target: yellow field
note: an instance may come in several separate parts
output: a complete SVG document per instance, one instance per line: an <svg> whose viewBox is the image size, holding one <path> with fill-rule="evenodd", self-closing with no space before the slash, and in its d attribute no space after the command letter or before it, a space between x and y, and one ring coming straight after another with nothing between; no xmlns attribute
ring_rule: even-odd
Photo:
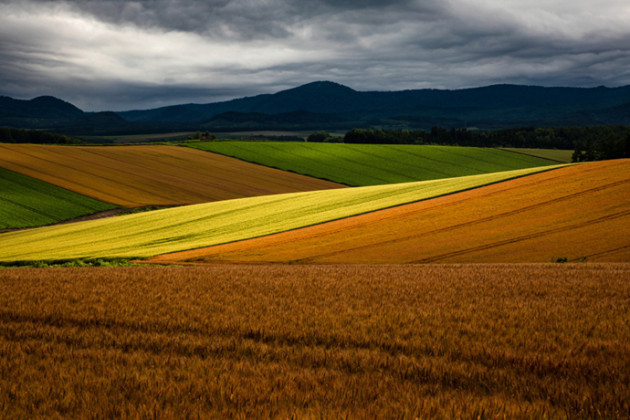
<svg viewBox="0 0 630 420"><path fill-rule="evenodd" d="M550 262L565 258L570 261L607 261L630 262L630 159L588 163L562 168L447 196L266 237L157 257L148 261L163 263L261 262L348 263L469 262Z"/></svg>
<svg viewBox="0 0 630 420"><path fill-rule="evenodd" d="M249 163L228 157L183 147L167 146L62 146L19 144L0 144L0 167L30 176L99 200L127 207L136 207L148 205L181 205L271 194L341 188L339 184Z"/></svg>
<svg viewBox="0 0 630 420"><path fill-rule="evenodd" d="M559 265L257 266L0 269L0 418L422 418L626 418L630 410L630 265Z"/></svg>

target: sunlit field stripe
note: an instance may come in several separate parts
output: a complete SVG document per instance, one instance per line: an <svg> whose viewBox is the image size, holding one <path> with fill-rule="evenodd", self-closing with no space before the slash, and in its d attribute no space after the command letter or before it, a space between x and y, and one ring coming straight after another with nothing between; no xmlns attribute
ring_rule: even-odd
<svg viewBox="0 0 630 420"><path fill-rule="evenodd" d="M162 263L262 262L287 263L440 263L595 261L630 262L630 200L630 159L586 163L537 174L455 194L260 238L156 257L148 261Z"/></svg>
<svg viewBox="0 0 630 420"><path fill-rule="evenodd" d="M144 257L219 244L271 234L334 220L469 189L559 167L543 167L447 179L409 183L264 196L187 206L100 220L89 221L4 234L0 239L0 261L10 261L108 257Z"/></svg>

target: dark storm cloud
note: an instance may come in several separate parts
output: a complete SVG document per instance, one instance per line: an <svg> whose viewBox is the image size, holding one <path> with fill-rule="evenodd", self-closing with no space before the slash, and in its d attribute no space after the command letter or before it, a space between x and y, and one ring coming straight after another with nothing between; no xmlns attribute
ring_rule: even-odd
<svg viewBox="0 0 630 420"><path fill-rule="evenodd" d="M562 0L313 0L255 0L41 1L0 1L0 93L24 97L46 93L80 101L87 109L124 109L178 102L208 102L228 97L270 92L315 80L333 80L361 90L387 90L430 87L457 88L499 83L588 86L630 84L630 7L626 0L601 0L594 9L591 0L575 0L569 8Z"/></svg>
<svg viewBox="0 0 630 420"><path fill-rule="evenodd" d="M441 1L425 0L420 2L408 0L395 0L384 2L380 0L355 1L314 0L310 1L292 0L153 0L135 1L113 0L35 0L27 2L31 6L44 5L59 8L69 8L102 21L114 24L129 24L146 28L201 33L210 36L240 39L269 38L283 38L288 36L292 27L306 22L331 19L343 23L339 30L343 32L343 24L362 24L368 30L385 22L399 22L411 19L430 19L444 9Z"/></svg>
<svg viewBox="0 0 630 420"><path fill-rule="evenodd" d="M141 26L154 26L172 30L193 31L211 28L216 25L231 25L243 22L259 20L265 23L270 21L287 22L298 21L308 17L348 11L359 14L365 11L377 11L379 15L383 15L383 11L399 10L406 13L413 10L417 11L436 12L443 9L441 1L427 0L420 2L409 0L395 0L391 1L373 0L358 1L354 0L313 0L309 1L295 0L147 0L140 1L114 0L32 0L30 4L54 5L55 7L68 6L106 21L116 23L131 23ZM19 0L12 3L24 3Z"/></svg>

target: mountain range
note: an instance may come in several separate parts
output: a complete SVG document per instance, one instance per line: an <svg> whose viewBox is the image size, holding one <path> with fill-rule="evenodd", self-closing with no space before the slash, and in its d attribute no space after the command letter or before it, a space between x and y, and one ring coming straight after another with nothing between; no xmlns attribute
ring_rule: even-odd
<svg viewBox="0 0 630 420"><path fill-rule="evenodd" d="M630 86L585 88L549 87L514 85L494 85L476 88L452 90L427 89L384 92L377 91L361 92L333 82L319 81L275 93L205 104L183 104L152 109L117 112L85 112L67 102L47 95L26 101L0 96L0 126L45 129L72 134L107 134L140 133L187 130L231 131L244 130L293 130L348 129L360 127L427 129L433 127L494 129L523 126L569 126L630 125Z"/></svg>

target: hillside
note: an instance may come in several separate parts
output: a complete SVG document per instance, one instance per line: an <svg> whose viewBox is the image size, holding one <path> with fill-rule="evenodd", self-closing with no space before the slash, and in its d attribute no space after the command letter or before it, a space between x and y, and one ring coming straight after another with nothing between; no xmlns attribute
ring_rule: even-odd
<svg viewBox="0 0 630 420"><path fill-rule="evenodd" d="M187 144L191 147L222 154L251 162L353 186L375 185L445 178L504 171L556 164L550 160L488 148L415 145L379 145L293 142L266 142L220 141Z"/></svg>
<svg viewBox="0 0 630 420"><path fill-rule="evenodd" d="M60 122L65 122L75 120L81 118L84 114L82 110L69 103L54 97L48 96L43 96L28 100L22 100L1 96L0 99L0 125L7 125L7 121L23 119L32 119L34 123L45 121L49 121L56 120Z"/></svg>
<svg viewBox="0 0 630 420"><path fill-rule="evenodd" d="M618 87L577 88L510 85L497 85L455 90L428 89L393 91L358 91L330 81L317 81L279 92L205 104L182 104L152 109L96 113L85 112L57 98L41 97L29 101L0 97L0 126L55 129L66 134L99 135L207 130L218 131L233 131L243 129L263 129L286 130L350 129L358 127L376 127L429 129L434 126L449 128L475 127L485 129L531 126L541 127L558 126L586 126L630 124L630 86Z"/></svg>
<svg viewBox="0 0 630 420"><path fill-rule="evenodd" d="M154 258L151 262L169 263L256 262L344 263L456 263L521 262L586 261L630 262L630 202L625 198L630 197L630 159L570 166L451 195L271 236Z"/></svg>
<svg viewBox="0 0 630 420"><path fill-rule="evenodd" d="M622 111L630 104L630 86L615 88L573 88L508 85L495 85L470 89L450 90L427 89L390 92L361 92L333 82L319 81L271 94L267 94L215 103L178 105L148 110L127 111L118 113L128 121L143 122L169 121L178 123L208 120L219 114L230 111L241 113L244 121L247 113L280 114L295 111L304 111L344 118L352 122L347 128L363 125L380 124L425 128L433 126L498 128L530 125L539 126L622 124L630 124L630 115Z"/></svg>
<svg viewBox="0 0 630 420"><path fill-rule="evenodd" d="M2 234L3 245L0 249L0 261L19 261L52 260L82 258L145 257L225 243L267 235L317 224L465 190L553 168L542 167L521 170L420 182L261 196L178 207L110 218L35 229L27 231Z"/></svg>
<svg viewBox="0 0 630 420"><path fill-rule="evenodd" d="M55 186L39 180L0 168L0 229L32 227L50 224L114 208L111 204L98 201Z"/></svg>
<svg viewBox="0 0 630 420"><path fill-rule="evenodd" d="M339 184L252 164L228 157L187 148L171 146L122 146L92 147L19 144L0 144L0 167L24 174L102 201L126 207L136 207L150 205L159 205L163 206L189 204L271 194L339 188Z"/></svg>

